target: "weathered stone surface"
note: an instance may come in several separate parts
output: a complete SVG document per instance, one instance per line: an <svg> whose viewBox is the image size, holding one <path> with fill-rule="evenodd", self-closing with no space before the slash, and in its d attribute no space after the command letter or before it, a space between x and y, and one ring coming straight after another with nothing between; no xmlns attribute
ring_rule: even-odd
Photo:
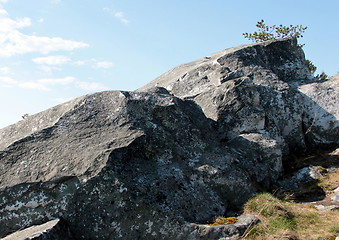
<svg viewBox="0 0 339 240"><path fill-rule="evenodd" d="M260 220L254 216L248 215L242 215L238 217L238 222L234 224L222 225L210 225L196 224L192 224L195 229L190 235L187 239L212 240L224 240L232 238L240 238L245 232L247 230L251 227L260 222Z"/></svg>
<svg viewBox="0 0 339 240"><path fill-rule="evenodd" d="M240 135L228 143L221 142L215 131L213 121L207 118L196 104L188 100L182 100L171 95L163 89L154 89L149 92L103 92L88 96L76 104L52 126L36 132L2 149L1 153L0 232L2 236L16 229L42 223L52 218L63 217L69 225L72 231L79 233L82 239L138 239L183 239L192 231L190 223L201 223L242 205L259 187L268 187L278 177L281 170L281 151L274 140L259 134ZM260 169L271 169L265 174L260 173ZM262 161L261 156L269 156L268 160ZM258 166L258 171L252 171L252 166Z"/></svg>
<svg viewBox="0 0 339 240"><path fill-rule="evenodd" d="M279 87L287 87L288 85L281 86L279 79L289 83L298 80L298 82L307 82L313 79L307 68L303 52L295 39L284 40L270 41L258 44L245 45L227 49L186 64L181 65L167 72L140 89L142 91L156 86L166 88L175 95L183 98L188 97L192 97L211 89L227 81L247 76L251 76L259 83L263 85L270 85L277 83Z"/></svg>
<svg viewBox="0 0 339 240"><path fill-rule="evenodd" d="M312 120L312 135L307 132L312 111L319 106L311 90L303 87L319 84L317 91L328 91L326 83L319 83L311 77L306 66L303 53L293 38L243 46L223 51L176 68L136 92L112 91L102 92L82 97L33 116L16 124L0 130L0 238L19 229L46 222L55 218L63 218L79 239L204 239L195 226L203 224L217 216L225 215L240 208L245 201L255 193L272 187L283 171L283 161L290 151L303 150L325 144L339 144L333 134L338 130L334 114L327 106L322 106L322 112L328 114L326 119ZM216 238L225 236L226 228L211 231Z"/></svg>
<svg viewBox="0 0 339 240"><path fill-rule="evenodd" d="M299 87L300 92L305 93L304 100L305 104L304 105L303 121L305 132L306 140L309 144L316 145L335 143L339 141L339 109L338 105L339 99L339 73L326 82L307 84Z"/></svg>
<svg viewBox="0 0 339 240"><path fill-rule="evenodd" d="M314 205L315 208L320 211L330 211L334 210L339 209L339 206L337 205L323 206L325 205Z"/></svg>
<svg viewBox="0 0 339 240"><path fill-rule="evenodd" d="M1 240L75 240L75 239L72 235L72 234L64 222L59 219L56 219L43 224L42 225L34 226L28 228L14 233L9 235L4 238L1 238Z"/></svg>
<svg viewBox="0 0 339 240"><path fill-rule="evenodd" d="M331 199L335 202L339 202L339 187L334 190L334 195Z"/></svg>
<svg viewBox="0 0 339 240"><path fill-rule="evenodd" d="M175 68L156 79L140 90L145 90L153 86L163 86L176 96L191 99L200 105L206 116L216 121L219 132L223 134L225 139L230 139L242 133L257 132L267 135L279 142L286 156L289 151L305 151L309 148L315 148L321 144L338 144L338 108L335 103L338 102L338 85L339 77L334 77L329 81L321 83L311 76L305 63L304 54L294 38L275 41L270 41L259 44L246 45L226 50Z"/></svg>
<svg viewBox="0 0 339 240"><path fill-rule="evenodd" d="M15 124L9 126L0 130L0 149L3 149L9 145L40 130L53 126L55 122L57 122L63 115L69 111L85 97L80 97L47 110L39 113L33 116L29 116L23 120L22 120Z"/></svg>
<svg viewBox="0 0 339 240"><path fill-rule="evenodd" d="M321 175L319 168L313 166L309 166L301 169L296 172L292 177L288 178L285 179L279 182L279 186L283 188L285 190L295 190L299 188L304 184L310 183L315 181L319 179Z"/></svg>

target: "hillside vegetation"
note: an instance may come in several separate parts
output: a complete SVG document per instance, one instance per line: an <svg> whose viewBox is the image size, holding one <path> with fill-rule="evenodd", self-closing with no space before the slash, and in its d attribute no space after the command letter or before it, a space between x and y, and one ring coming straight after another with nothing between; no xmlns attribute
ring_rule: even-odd
<svg viewBox="0 0 339 240"><path fill-rule="evenodd" d="M339 168L330 165L338 162L338 153L321 154L299 158L299 164L319 164L320 159L322 164L317 166L321 171L321 175L319 179L312 184L309 184L297 192L286 192L277 196L270 193L261 193L252 198L245 204L244 209L245 213L256 215L262 222L250 229L244 234L243 239L288 239L295 240L299 239L312 240L335 240L339 235L339 215L338 202L331 201L334 195L334 191L339 185ZM315 201L311 201L316 193L315 188L320 189L325 192L325 198ZM304 199L300 202L298 199ZM325 210L326 207L330 209Z"/></svg>

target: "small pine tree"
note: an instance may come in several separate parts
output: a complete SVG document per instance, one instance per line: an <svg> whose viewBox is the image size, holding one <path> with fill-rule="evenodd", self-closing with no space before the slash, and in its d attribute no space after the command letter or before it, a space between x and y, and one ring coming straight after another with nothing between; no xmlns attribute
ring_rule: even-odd
<svg viewBox="0 0 339 240"><path fill-rule="evenodd" d="M257 22L256 27L259 29L255 32L251 33L243 33L243 36L247 39L251 40L254 42L264 42L262 41L272 40L280 38L285 38L294 37L299 38L303 37L302 33L304 33L307 28L300 25L292 26L294 25L286 26L281 25L277 26L276 25L268 26L266 25L263 19L261 21ZM314 74L317 69L317 68L310 60L306 60L306 64L311 74ZM321 74L317 74L315 77L323 81L328 80L328 76L323 71ZM298 45L302 47L304 46L302 45Z"/></svg>
<svg viewBox="0 0 339 240"><path fill-rule="evenodd" d="M257 22L256 26L259 30L253 33L243 33L244 37L255 42L260 42L281 38L295 37L298 38L303 37L302 33L304 33L307 28L300 25L293 26L293 25L288 26L284 26L280 24L279 26L274 25L272 26L267 26L264 21L263 18L261 21Z"/></svg>
<svg viewBox="0 0 339 240"><path fill-rule="evenodd" d="M314 74L317 69L317 68L310 60L306 59L306 64L311 73Z"/></svg>

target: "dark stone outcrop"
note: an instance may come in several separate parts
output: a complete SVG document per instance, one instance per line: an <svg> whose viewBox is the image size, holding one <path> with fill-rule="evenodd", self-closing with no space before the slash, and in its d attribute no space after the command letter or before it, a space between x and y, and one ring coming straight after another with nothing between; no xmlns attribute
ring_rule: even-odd
<svg viewBox="0 0 339 240"><path fill-rule="evenodd" d="M328 82L320 83L309 74L302 51L294 38L242 46L226 50L178 67L158 78L143 88L133 92L109 91L84 96L27 118L16 124L0 130L0 238L14 231L62 217L78 239L207 239L202 235L208 228L204 224L216 216L225 215L241 208L242 204L256 192L271 188L283 171L283 164L290 151L304 151L322 145L338 144L338 110L332 111L327 104L318 104L312 88L325 93L323 97L336 100L336 93L328 89ZM328 118L311 118L314 113L320 112ZM220 238L226 235L219 228ZM213 239L218 239L213 229Z"/></svg>

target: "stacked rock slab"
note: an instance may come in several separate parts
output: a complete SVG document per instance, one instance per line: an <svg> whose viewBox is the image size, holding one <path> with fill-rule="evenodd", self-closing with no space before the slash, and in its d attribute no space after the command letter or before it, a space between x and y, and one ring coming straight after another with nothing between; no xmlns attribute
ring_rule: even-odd
<svg viewBox="0 0 339 240"><path fill-rule="evenodd" d="M248 198L257 192L271 188L283 170L282 161L289 151L302 151L322 145L338 144L338 112L329 110L327 105L319 105L310 87L305 90L305 86L320 86L316 91L327 91L323 98L336 98L335 90L330 92L324 83L317 83L308 71L303 54L295 39L281 40L242 46L224 51L175 68L144 87L134 92L116 91L106 91L84 96L27 118L0 131L0 237L29 226L41 224L55 218L63 218L76 239L212 239L202 234L207 229L203 224L214 218L239 209ZM327 115L326 120L311 117L313 109ZM213 239L219 239L218 235L213 233Z"/></svg>
<svg viewBox="0 0 339 240"><path fill-rule="evenodd" d="M75 240L75 239L72 235L72 234L63 221L59 219L55 219L48 222L44 224L36 226L33 226L23 230L18 231L5 237L6 238L1 238L0 240Z"/></svg>

